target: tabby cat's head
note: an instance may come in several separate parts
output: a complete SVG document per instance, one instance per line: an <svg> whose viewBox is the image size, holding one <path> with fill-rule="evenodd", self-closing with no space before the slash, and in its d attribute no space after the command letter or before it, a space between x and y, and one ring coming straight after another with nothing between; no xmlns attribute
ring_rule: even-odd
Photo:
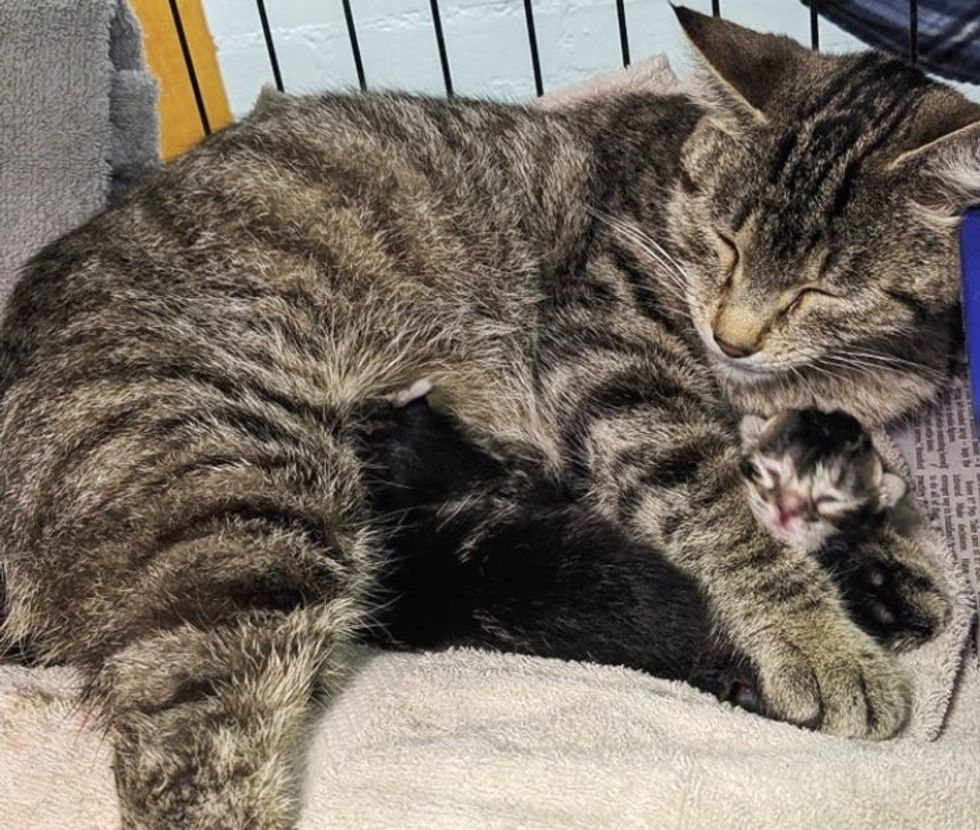
<svg viewBox="0 0 980 830"><path fill-rule="evenodd" d="M889 420L932 398L953 370L960 348L957 217L980 196L980 107L896 59L872 52L840 56L817 54L784 37L764 35L680 8L679 19L705 66L703 89L708 112L685 143L679 182L669 209L670 231L688 280L688 308L726 392L741 410L768 413L791 407L845 408L869 424Z"/></svg>

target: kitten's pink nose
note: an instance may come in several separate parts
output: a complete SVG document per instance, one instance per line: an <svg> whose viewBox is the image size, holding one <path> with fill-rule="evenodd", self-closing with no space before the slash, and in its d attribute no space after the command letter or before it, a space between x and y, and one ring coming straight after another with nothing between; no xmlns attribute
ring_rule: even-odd
<svg viewBox="0 0 980 830"><path fill-rule="evenodd" d="M802 514L804 505L804 501L800 495L792 492L787 492L780 495L777 501L777 508L779 512L779 521L781 525L785 525L791 520Z"/></svg>
<svg viewBox="0 0 980 830"><path fill-rule="evenodd" d="M713 338L723 353L729 357L736 359L746 357L752 355L753 351L744 347L730 343L722 338L717 333L713 333Z"/></svg>

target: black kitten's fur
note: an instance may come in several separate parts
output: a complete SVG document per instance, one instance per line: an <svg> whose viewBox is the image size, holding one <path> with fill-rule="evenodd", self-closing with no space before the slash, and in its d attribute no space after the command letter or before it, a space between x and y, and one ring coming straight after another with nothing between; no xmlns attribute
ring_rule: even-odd
<svg viewBox="0 0 980 830"><path fill-rule="evenodd" d="M628 666L661 677L683 680L755 712L762 708L750 667L714 632L706 602L695 583L651 548L631 542L617 528L541 474L503 464L468 440L452 419L431 409L423 398L402 407L385 407L371 414L363 450L371 473L369 488L374 510L386 515L391 562L381 586L391 597L378 641L387 646L430 649L462 644L511 652Z"/></svg>

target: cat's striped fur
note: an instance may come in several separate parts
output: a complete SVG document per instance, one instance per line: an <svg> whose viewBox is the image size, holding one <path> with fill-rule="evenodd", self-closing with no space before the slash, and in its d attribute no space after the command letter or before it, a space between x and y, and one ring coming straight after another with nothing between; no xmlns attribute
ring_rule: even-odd
<svg viewBox="0 0 980 830"><path fill-rule="evenodd" d="M587 103L561 115L506 105L385 95L278 98L161 172L120 205L46 248L27 269L9 304L3 331L0 535L9 591L8 637L82 669L115 744L117 781L126 828L282 828L294 826L304 733L316 700L341 688L346 646L371 619L378 551L352 441L358 409L428 375L460 419L587 498L638 543L650 544L699 581L718 625L751 660L772 713L841 735L887 738L904 722L909 698L893 658L847 618L827 574L759 529L747 507L738 473L737 411L831 403L878 422L931 399L950 369L956 305L954 232L943 223L922 222L922 210L960 210L962 197L931 173L948 152L977 147L972 133L929 144L977 117L976 108L885 57L817 58L794 44L681 10L682 23L714 71L706 100L634 95ZM901 539L877 539L865 552L889 572L917 625L907 643L940 626L947 608L925 564ZM821 279L848 298L841 307L816 294L791 308L798 286ZM711 327L737 348L755 355L728 359L712 342ZM732 235L740 257L714 249L714 228Z"/></svg>

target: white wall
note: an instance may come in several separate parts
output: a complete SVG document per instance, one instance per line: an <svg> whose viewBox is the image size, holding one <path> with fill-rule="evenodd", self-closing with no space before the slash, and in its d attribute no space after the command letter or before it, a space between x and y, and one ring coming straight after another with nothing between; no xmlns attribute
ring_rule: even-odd
<svg viewBox="0 0 980 830"><path fill-rule="evenodd" d="M522 0L440 0L440 8L454 84L457 93L517 100L533 95L534 88ZM393 87L441 94L444 90L428 0L351 0L367 78L370 87ZM284 81L288 91L311 91L357 85L357 79L340 0L265 0ZM533 4L545 89L553 89L621 64L615 0L537 0ZM232 109L238 115L246 113L262 84L273 82L254 0L203 0ZM687 66L683 40L667 0L626 0L632 58L666 51L677 70ZM809 11L796 0L722 0L723 16L759 30L786 33L809 45ZM821 49L834 50L862 48L860 43L827 21L820 20ZM684 0L688 6L710 13L711 0ZM970 93L980 101L977 86Z"/></svg>

